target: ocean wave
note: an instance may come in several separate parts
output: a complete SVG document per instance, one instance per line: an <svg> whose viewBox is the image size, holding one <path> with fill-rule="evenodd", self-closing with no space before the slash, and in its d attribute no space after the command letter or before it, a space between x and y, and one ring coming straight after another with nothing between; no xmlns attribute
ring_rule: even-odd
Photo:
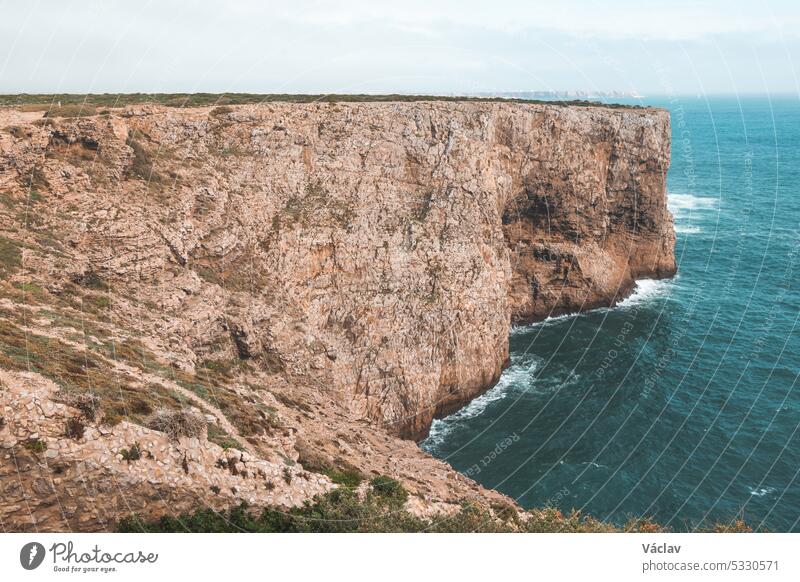
<svg viewBox="0 0 800 582"><path fill-rule="evenodd" d="M718 210L719 198L693 196L693 194L668 193L668 208L676 218L683 217L689 215L694 211Z"/></svg>
<svg viewBox="0 0 800 582"><path fill-rule="evenodd" d="M582 312L577 312L573 313L569 313L556 316L549 316L542 320L537 322L521 325L514 325L509 332L510 336L523 335L529 332L533 328L551 325L566 320L580 316Z"/></svg>
<svg viewBox="0 0 800 582"><path fill-rule="evenodd" d="M514 324L516 325L512 325L509 331L509 336L514 337L518 335L523 335L529 332L532 324L524 324L518 325Z"/></svg>
<svg viewBox="0 0 800 582"><path fill-rule="evenodd" d="M752 496L763 497L770 494L776 492L775 488L771 487L764 487L750 490L750 493Z"/></svg>
<svg viewBox="0 0 800 582"><path fill-rule="evenodd" d="M557 324L564 321L580 317L590 313L603 312L614 308L604 307L592 309L584 311L579 311L553 316L549 316L540 321L519 325L512 326L508 334L512 337L528 333L533 329L540 327L544 327ZM621 301L617 306L621 305Z"/></svg>
<svg viewBox="0 0 800 582"><path fill-rule="evenodd" d="M675 232L679 234L696 234L701 232L700 227L691 225L677 224L674 227Z"/></svg>
<svg viewBox="0 0 800 582"><path fill-rule="evenodd" d="M632 294L617 304L615 308L628 308L634 306L638 306L651 301L655 299L668 296L674 286L673 281L665 279L641 279L636 281L636 285Z"/></svg>
<svg viewBox="0 0 800 582"><path fill-rule="evenodd" d="M521 388L525 390L536 388L530 380L540 363L540 359L532 354L527 353L518 357L503 373L495 386L456 412L442 419L435 419L432 423L428 437L419 445L426 451L434 453L453 430L462 422L476 417L484 413L491 404L506 397L512 388ZM632 294L612 308L601 308L594 311L601 311L620 308L624 309L643 304L656 298L668 295L673 284L668 280L641 279L636 281L636 285ZM521 326L514 326L510 331L511 336L527 333L538 326L554 324L564 320L582 315L580 312L547 318L543 321ZM558 382L557 390L580 380L580 376L571 371L566 379Z"/></svg>
<svg viewBox="0 0 800 582"><path fill-rule="evenodd" d="M449 433L461 422L478 416L484 413L491 403L506 398L511 387L527 387L531 377L540 363L540 359L530 354L525 354L505 370L495 386L456 412L442 419L437 419L433 421L427 438L421 443L421 447L428 451L435 450L446 438Z"/></svg>
<svg viewBox="0 0 800 582"><path fill-rule="evenodd" d="M671 279L641 279L636 281L632 294L620 301L613 307L602 307L581 312L577 312L548 317L541 321L522 325L512 326L509 332L510 337L525 335L538 327L556 324L569 319L576 318L591 313L600 313L619 308L627 308L640 305L654 299L668 296L671 292L679 275L677 275Z"/></svg>

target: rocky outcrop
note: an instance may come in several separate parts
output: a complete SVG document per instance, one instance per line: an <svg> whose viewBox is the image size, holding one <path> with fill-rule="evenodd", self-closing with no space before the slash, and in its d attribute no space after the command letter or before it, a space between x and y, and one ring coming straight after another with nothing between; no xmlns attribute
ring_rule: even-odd
<svg viewBox="0 0 800 582"><path fill-rule="evenodd" d="M611 113L552 111L541 119L541 128L533 140L525 139L513 146L530 152L520 187L505 208L503 216L504 231L509 245L513 275L510 287L512 319L526 321L611 305L628 294L637 278L658 278L672 276L675 271L673 224L666 206L665 180L669 161L669 121L667 112L659 110Z"/></svg>
<svg viewBox="0 0 800 582"><path fill-rule="evenodd" d="M0 429L0 485L2 489L0 523L15 530L46 531L94 531L112 528L120 516L135 513L151 519L166 514L172 515L190 511L200 504L207 507L224 508L244 501L254 506L293 507L331 489L332 485L327 477L304 472L299 465L266 461L234 448L224 449L202 437L170 439L165 434L123 421L115 427L88 419L80 410L57 401L58 384L30 373L9 373L0 371L0 410L5 412L3 425Z"/></svg>
<svg viewBox="0 0 800 582"><path fill-rule="evenodd" d="M38 172L56 230L67 233L72 278L91 274L134 287L160 305L189 352L210 353L222 338L230 337L239 358L257 360L264 366L326 375L326 383L355 414L382 424L391 432L408 438L424 437L432 418L454 410L495 382L507 359L507 332L512 319L526 320L613 303L629 291L636 277L668 276L674 272L673 237L664 186L669 154L669 116L662 110L516 104L424 102L420 103L294 104L187 110L137 107L104 117L50 121L21 139L4 136L5 181L21 181Z"/></svg>
<svg viewBox="0 0 800 582"><path fill-rule="evenodd" d="M167 393L178 383L205 399L215 389L226 398L215 402L258 453L267 456L274 446L291 459L310 433L328 460L343 457L333 433L366 426L377 441L348 453L372 470L385 463L365 460L400 445L379 445L386 433L406 439L423 438L433 419L456 409L495 383L507 362L510 323L612 304L629 292L636 278L669 276L675 271L672 222L666 207L665 178L669 156L669 115L663 110L516 103L431 101L427 102L280 104L184 109L139 105L82 118L47 118L10 109L0 111L0 244L7 320L75 349L74 319L93 309L94 340L78 342L90 353L96 353L135 386L141 367ZM40 366L39 371L68 388L97 389L82 382ZM428 481L420 489L449 500L473 490L465 484L444 492ZM265 408L284 412L293 428L270 429ZM55 331L38 310L47 305L63 316ZM27 369L12 354L0 361L0 367ZM409 467L425 463L408 449ZM129 414L109 404L111 416Z"/></svg>

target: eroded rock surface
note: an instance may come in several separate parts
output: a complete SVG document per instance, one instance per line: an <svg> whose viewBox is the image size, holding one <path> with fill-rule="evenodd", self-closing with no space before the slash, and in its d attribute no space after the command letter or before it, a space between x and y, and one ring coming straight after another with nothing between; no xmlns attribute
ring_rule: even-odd
<svg viewBox="0 0 800 582"><path fill-rule="evenodd" d="M398 438L424 437L433 418L454 410L496 382L507 360L509 324L613 303L631 290L635 278L670 276L674 271L674 233L666 204L665 179L669 156L669 118L663 110L504 103L435 102L280 104L188 109L136 106L86 118L36 119L8 110L0 113L0 249L5 259L2 317L16 332L1 340L14 347L26 333L48 340L51 349L94 354L138 395L180 386L205 398L227 417L257 455L301 458L298 449L319 451L324 463L344 461L370 473L383 471L417 483L420 494L438 502L488 494ZM33 368L68 389L91 390L108 378L85 383L77 369L39 365ZM7 350L0 369L30 369L23 354ZM107 397L110 412L128 420L131 415Z"/></svg>

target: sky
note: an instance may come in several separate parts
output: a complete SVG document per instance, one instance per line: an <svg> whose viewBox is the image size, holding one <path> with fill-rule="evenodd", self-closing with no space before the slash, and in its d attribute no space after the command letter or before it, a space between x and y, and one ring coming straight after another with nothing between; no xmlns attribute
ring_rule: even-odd
<svg viewBox="0 0 800 582"><path fill-rule="evenodd" d="M800 3L781 0L687 1L500 0L286 1L231 0L227 1L0 0L0 93L205 92L308 93L462 93L520 91L623 91L644 95L746 93L800 93Z"/></svg>

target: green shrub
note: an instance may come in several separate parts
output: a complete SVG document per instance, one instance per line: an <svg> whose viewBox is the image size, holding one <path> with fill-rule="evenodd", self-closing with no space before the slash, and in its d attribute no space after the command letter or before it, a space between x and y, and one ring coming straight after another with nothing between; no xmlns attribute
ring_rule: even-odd
<svg viewBox="0 0 800 582"><path fill-rule="evenodd" d="M148 522L133 514L118 523L117 530L124 532L254 532L269 533L412 532L460 533L465 532L497 533L506 532L608 532L629 531L593 519L574 511L564 516L559 509L548 508L526 512L526 520L510 513L507 506L492 510L467 501L454 513L436 515L429 518L418 518L392 502L390 497L372 494L362 498L349 488L339 488L286 512L268 508L259 512L244 503L221 513L208 508L201 508L192 513L178 516L165 516L158 520ZM647 519L630 531L663 531ZM394 481L383 477L379 482L379 490L397 492L397 486L387 484ZM737 531L746 531L741 523L735 522L731 529Z"/></svg>
<svg viewBox="0 0 800 582"><path fill-rule="evenodd" d="M193 513L176 517L165 516L156 521L148 522L135 515L125 518L118 523L117 530L123 532L259 532L301 533L318 532L323 533L424 531L427 523L403 511L396 511L389 506L374 499L360 500L354 492L346 489L338 489L300 507L283 512L267 508L260 513L252 511L245 503L224 512L217 512L208 508L199 509Z"/></svg>
<svg viewBox="0 0 800 582"><path fill-rule="evenodd" d="M110 307L111 301L109 297L105 295L98 295L96 296L90 296L89 300L93 305L95 307L99 309L106 309Z"/></svg>
<svg viewBox="0 0 800 582"><path fill-rule="evenodd" d="M141 459L142 453L139 443L135 443L129 447L131 448L121 450L120 453L123 459L129 463Z"/></svg>
<svg viewBox="0 0 800 582"><path fill-rule="evenodd" d="M386 476L378 476L370 481L373 494L393 505L402 506L408 498L408 494L404 487L396 480Z"/></svg>
<svg viewBox="0 0 800 582"><path fill-rule="evenodd" d="M357 469L328 469L323 473L330 478L332 482L350 488L357 488L363 480L362 474Z"/></svg>
<svg viewBox="0 0 800 582"><path fill-rule="evenodd" d="M23 446L30 451L36 453L40 454L47 450L47 446L46 442L42 440L37 438L33 438L26 441Z"/></svg>
<svg viewBox="0 0 800 582"><path fill-rule="evenodd" d="M207 430L207 439L212 442L225 449L232 448L244 451L245 449L240 442L230 435L223 429L217 425L213 424L209 424Z"/></svg>

